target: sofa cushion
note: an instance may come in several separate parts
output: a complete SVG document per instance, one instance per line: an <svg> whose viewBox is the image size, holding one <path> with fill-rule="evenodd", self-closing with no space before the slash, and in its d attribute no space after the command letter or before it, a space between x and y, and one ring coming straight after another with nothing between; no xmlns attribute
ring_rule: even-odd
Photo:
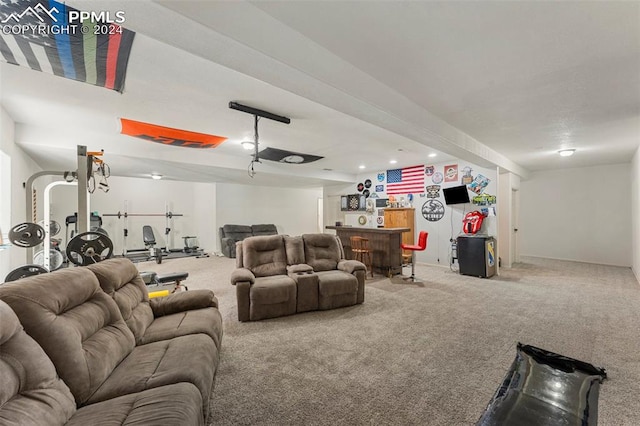
<svg viewBox="0 0 640 426"><path fill-rule="evenodd" d="M295 281L290 277L285 275L277 276L257 278L255 283L250 288L248 292L249 306L248 318L244 319L258 320L296 314L297 298L297 287Z"/></svg>
<svg viewBox="0 0 640 426"><path fill-rule="evenodd" d="M152 323L154 316L149 303L148 291L135 265L128 258L113 258L87 267L98 277L99 284L103 291L112 297L118 306L125 322L134 335L137 343L139 344L148 326Z"/></svg>
<svg viewBox="0 0 640 426"><path fill-rule="evenodd" d="M334 296L344 294L356 294L358 289L358 280L354 275L341 271L336 270L334 271L327 271L317 272L319 283L319 293L324 296Z"/></svg>
<svg viewBox="0 0 640 426"><path fill-rule="evenodd" d="M256 303L264 305L281 303L293 299L295 302L296 290L296 284L294 280L288 276L275 276L271 277L266 277L258 278L253 286L251 286L250 295L251 304Z"/></svg>
<svg viewBox="0 0 640 426"><path fill-rule="evenodd" d="M136 344L143 344L189 334L202 333L210 335L219 349L222 335L222 324L220 314L217 309L217 300L211 290L195 290L173 294L167 297L149 300L146 286L140 277L137 268L129 259L123 258L106 260L88 267L98 278L101 288L115 300L127 324L136 338Z"/></svg>
<svg viewBox="0 0 640 426"><path fill-rule="evenodd" d="M25 330L44 350L56 367L58 373L70 389L78 404L83 404L107 378L118 364L132 351L135 343L133 335L124 321L116 302L100 288L97 278L88 268L71 268L25 278L0 286L0 299L6 302L16 313Z"/></svg>
<svg viewBox="0 0 640 426"><path fill-rule="evenodd" d="M287 264L290 265L305 264L304 243L301 236L297 236L293 237L289 236L284 236L287 259Z"/></svg>
<svg viewBox="0 0 640 426"><path fill-rule="evenodd" d="M224 234L223 238L228 238L237 241L241 241L248 237L253 235L251 226L241 225L225 225L222 227Z"/></svg>
<svg viewBox="0 0 640 426"><path fill-rule="evenodd" d="M209 409L209 398L214 376L218 365L219 357L215 344L209 336L202 334L194 334L186 336L182 336L169 340L163 340L136 347L113 371L87 402L91 404L124 395L175 383L186 382L194 384L200 392L203 403L202 410L205 416Z"/></svg>
<svg viewBox="0 0 640 426"><path fill-rule="evenodd" d="M122 396L80 408L65 426L82 426L99 424L106 426L158 425L168 426L199 425L204 424L201 395L198 389L191 383L177 383Z"/></svg>
<svg viewBox="0 0 640 426"><path fill-rule="evenodd" d="M277 227L273 224L257 224L255 225L251 225L252 232L253 236L271 235L275 235L278 234Z"/></svg>
<svg viewBox="0 0 640 426"><path fill-rule="evenodd" d="M221 341L223 333L222 318L218 309L211 307L208 308L196 309L159 317L156 318L147 329L145 333L140 340L140 344L145 344L157 341L170 339L179 336L202 333L210 336L219 350L221 346Z"/></svg>
<svg viewBox="0 0 640 426"><path fill-rule="evenodd" d="M214 376L219 360L218 352L213 340L209 336L202 334L194 334L137 346L112 372L87 402L92 403L98 402L124 395L179 382L186 382L194 384L201 393L203 402L202 409L205 416L208 411L209 398Z"/></svg>
<svg viewBox="0 0 640 426"><path fill-rule="evenodd" d="M319 234L305 234L301 236L304 242L304 249L306 261L305 263L310 265L316 271L325 271L337 269L337 265L341 257L341 251L336 236L328 234Z"/></svg>
<svg viewBox="0 0 640 426"><path fill-rule="evenodd" d="M44 351L24 330L13 310L5 303L0 300L0 425L39 425L64 424L73 414L76 410L76 404L74 398L69 389L56 373L55 367Z"/></svg>
<svg viewBox="0 0 640 426"><path fill-rule="evenodd" d="M287 260L283 236L279 235L272 236L263 236L251 237L244 240L242 244L243 259L242 262L245 268L250 270L256 277L262 277L286 274L286 270Z"/></svg>

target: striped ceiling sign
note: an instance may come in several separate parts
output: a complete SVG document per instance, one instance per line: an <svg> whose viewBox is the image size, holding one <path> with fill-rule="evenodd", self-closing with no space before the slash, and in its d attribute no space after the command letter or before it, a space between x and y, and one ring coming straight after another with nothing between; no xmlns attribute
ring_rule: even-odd
<svg viewBox="0 0 640 426"><path fill-rule="evenodd" d="M114 90L123 93L127 65L135 33L117 24L93 19L79 20L80 12L59 2L51 0L0 0L0 52L4 61L8 63Z"/></svg>

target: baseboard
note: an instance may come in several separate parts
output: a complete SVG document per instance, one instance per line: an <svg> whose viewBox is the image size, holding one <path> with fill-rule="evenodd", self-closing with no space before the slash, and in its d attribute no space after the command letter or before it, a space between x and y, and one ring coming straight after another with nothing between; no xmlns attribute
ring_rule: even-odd
<svg viewBox="0 0 640 426"><path fill-rule="evenodd" d="M541 259L545 259L565 261L580 263L599 265L619 267L628 268L632 269L632 265L626 265L616 264L597 262L592 262L581 260L565 258L553 257L544 256L540 256L524 254L520 254L520 257L531 257ZM636 277L637 279L637 274Z"/></svg>

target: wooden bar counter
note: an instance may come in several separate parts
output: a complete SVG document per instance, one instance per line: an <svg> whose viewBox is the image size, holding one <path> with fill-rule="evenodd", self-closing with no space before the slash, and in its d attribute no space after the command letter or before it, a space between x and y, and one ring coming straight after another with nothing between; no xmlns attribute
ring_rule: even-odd
<svg viewBox="0 0 640 426"><path fill-rule="evenodd" d="M346 259L352 259L350 236L358 236L369 239L369 246L373 252L372 259L372 269L376 272L390 277L393 275L402 273L402 251L400 247L402 240L402 233L411 230L408 228L376 228L344 226L326 226L325 229L335 230L337 235L341 240L344 247L345 255Z"/></svg>

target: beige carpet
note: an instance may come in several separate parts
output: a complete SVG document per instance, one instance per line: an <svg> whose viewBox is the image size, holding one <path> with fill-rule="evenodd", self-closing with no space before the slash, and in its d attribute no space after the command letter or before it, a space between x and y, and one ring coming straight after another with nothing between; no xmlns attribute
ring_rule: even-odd
<svg viewBox="0 0 640 426"><path fill-rule="evenodd" d="M227 280L235 266L233 259L213 257L206 259L189 258L165 260L161 265L141 263L138 269L162 272L189 271L188 288L210 288L218 295L224 322L223 348L211 405L213 425L474 425L511 364L518 341L575 358L606 368L609 378L600 388L599 425L640 426L640 286L629 268L625 268L533 258L527 258L512 269L503 269L499 278L483 279L459 275L444 267L418 266L417 273L424 284L414 285L379 277L367 280L365 304L342 309L303 314L252 323L238 323L234 288Z"/></svg>

